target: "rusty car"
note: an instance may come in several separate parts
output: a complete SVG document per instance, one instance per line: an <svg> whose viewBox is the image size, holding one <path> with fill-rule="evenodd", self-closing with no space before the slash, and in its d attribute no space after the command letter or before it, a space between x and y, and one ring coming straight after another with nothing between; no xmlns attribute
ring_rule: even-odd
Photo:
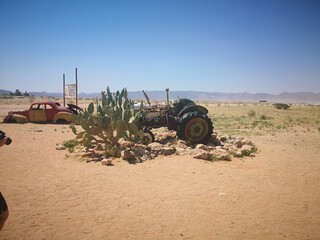
<svg viewBox="0 0 320 240"><path fill-rule="evenodd" d="M60 103L53 101L40 101L32 103L29 109L21 111L10 111L4 119L4 123L29 123L27 122L36 123L58 123L56 124L70 123L72 120L72 115L77 113L82 109L76 105L71 104L67 104L68 107L61 106Z"/></svg>

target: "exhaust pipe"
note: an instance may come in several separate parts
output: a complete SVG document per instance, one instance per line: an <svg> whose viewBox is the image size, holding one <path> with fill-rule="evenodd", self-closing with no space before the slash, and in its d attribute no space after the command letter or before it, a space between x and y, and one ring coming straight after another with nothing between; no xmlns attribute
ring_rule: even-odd
<svg viewBox="0 0 320 240"><path fill-rule="evenodd" d="M167 101L167 106L169 106L169 88L166 89Z"/></svg>

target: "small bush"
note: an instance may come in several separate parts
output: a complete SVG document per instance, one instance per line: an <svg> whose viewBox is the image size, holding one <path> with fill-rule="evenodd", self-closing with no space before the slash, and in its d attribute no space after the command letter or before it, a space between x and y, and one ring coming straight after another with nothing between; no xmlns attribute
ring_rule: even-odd
<svg viewBox="0 0 320 240"><path fill-rule="evenodd" d="M289 108L290 106L288 104L280 103L276 103L272 105L277 109L284 109L285 110Z"/></svg>
<svg viewBox="0 0 320 240"><path fill-rule="evenodd" d="M269 118L265 115L263 113L260 117L261 120L267 120Z"/></svg>
<svg viewBox="0 0 320 240"><path fill-rule="evenodd" d="M73 140L70 140L63 142L63 146L67 148L69 152L74 152L74 148L78 145L80 144L77 140L71 139Z"/></svg>
<svg viewBox="0 0 320 240"><path fill-rule="evenodd" d="M252 110L248 111L247 115L250 117L252 117L256 116L256 112L255 111L251 109Z"/></svg>
<svg viewBox="0 0 320 240"><path fill-rule="evenodd" d="M292 123L293 122L293 118L290 116L287 118L288 122Z"/></svg>

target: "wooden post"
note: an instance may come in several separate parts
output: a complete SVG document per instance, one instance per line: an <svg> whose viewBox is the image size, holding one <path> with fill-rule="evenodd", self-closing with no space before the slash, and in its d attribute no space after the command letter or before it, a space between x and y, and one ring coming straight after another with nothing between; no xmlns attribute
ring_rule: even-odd
<svg viewBox="0 0 320 240"><path fill-rule="evenodd" d="M65 74L63 74L63 106L65 106Z"/></svg>
<svg viewBox="0 0 320 240"><path fill-rule="evenodd" d="M78 85L77 72L77 68L75 68L75 72L76 84L76 105L78 105Z"/></svg>

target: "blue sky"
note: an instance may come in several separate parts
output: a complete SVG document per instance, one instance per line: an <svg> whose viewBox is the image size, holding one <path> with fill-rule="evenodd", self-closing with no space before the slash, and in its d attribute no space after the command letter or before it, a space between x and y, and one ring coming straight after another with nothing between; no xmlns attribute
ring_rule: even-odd
<svg viewBox="0 0 320 240"><path fill-rule="evenodd" d="M100 92L108 86L114 91L127 87L128 91L153 90L188 90L214 92L230 92L273 93L307 91L320 93L320 0L236 0L205 1L199 0L133 0L103 1L91 0L83 1L53 0L0 0L0 89L8 90L62 92L62 74L66 73L66 83L75 83L75 68L78 67L79 92Z"/></svg>

